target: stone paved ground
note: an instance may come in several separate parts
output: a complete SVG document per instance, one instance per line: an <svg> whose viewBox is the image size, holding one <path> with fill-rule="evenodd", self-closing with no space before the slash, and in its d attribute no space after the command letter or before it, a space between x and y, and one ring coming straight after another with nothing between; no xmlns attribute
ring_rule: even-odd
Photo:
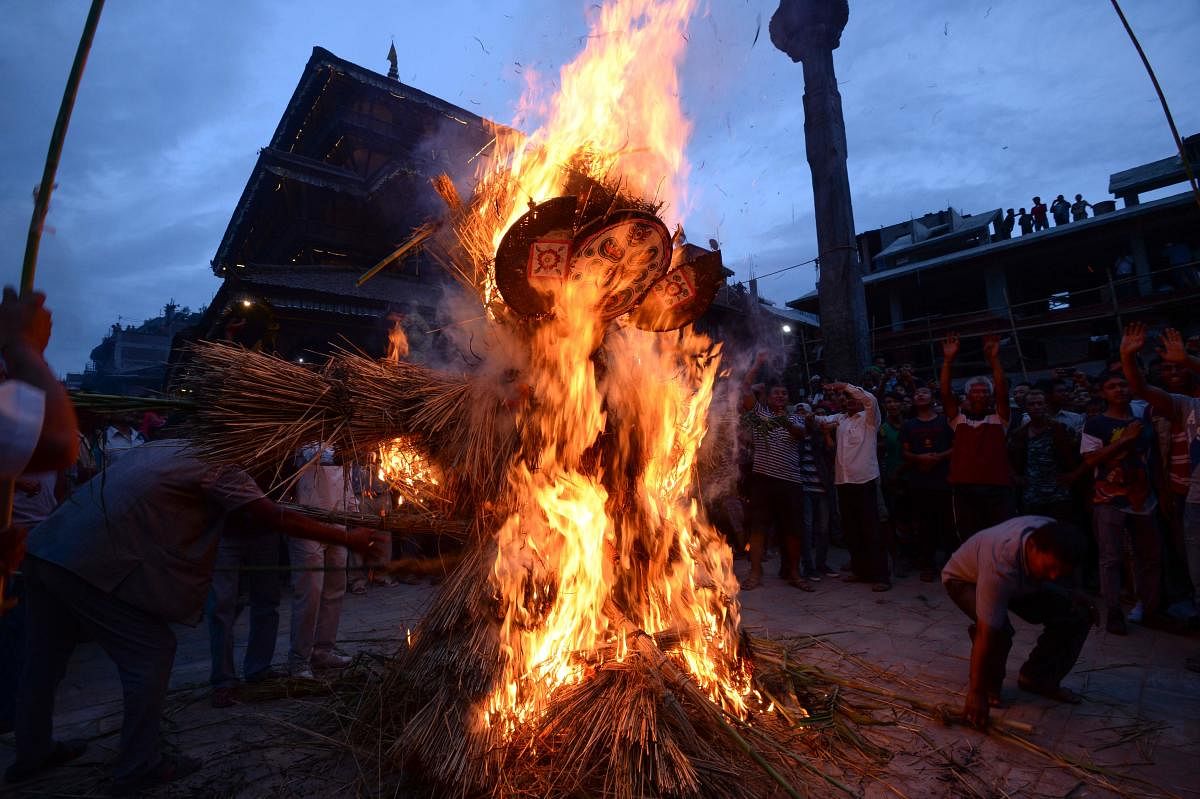
<svg viewBox="0 0 1200 799"><path fill-rule="evenodd" d="M1200 796L1200 676L1183 669L1184 656L1200 649L1200 641L1136 628L1125 639L1094 631L1068 684L1088 699L1075 708L1019 693L1011 677L1005 687L1012 706L997 715L1033 725L1032 740L1043 747L1145 779L1180 797ZM879 670L869 678L907 693L916 682L928 701L960 703L969 652L962 617L938 586L909 577L889 593L873 594L867 587L826 579L809 595L769 577L760 589L743 594L743 622L754 631L770 635L817 635L834 646L814 645L804 655L830 669L863 674L859 667L841 661L838 650L859 656ZM209 708L204 684L208 668L207 635L203 628L181 628L167 726L175 745L206 762L200 773L156 795L270 797L352 795L358 768L305 723L314 700L281 699L216 710ZM959 727L947 728L898 711L895 724L874 728L872 733L895 754L874 778L860 781L855 787L868 797L1088 797L1109 795L1047 760ZM81 762L28 785L0 788L2 795L79 797L104 795L103 763L114 751L121 707L115 668L93 645L79 649L61 691L56 724L61 735L92 738L91 751ZM401 585L347 598L342 626L344 647L350 652L387 652L419 618L434 589L425 585ZM1018 621L1018 635L1010 665L1011 674L1033 644L1034 630ZM0 767L12 760L12 736L0 736ZM278 653L285 653L287 623L285 606Z"/></svg>

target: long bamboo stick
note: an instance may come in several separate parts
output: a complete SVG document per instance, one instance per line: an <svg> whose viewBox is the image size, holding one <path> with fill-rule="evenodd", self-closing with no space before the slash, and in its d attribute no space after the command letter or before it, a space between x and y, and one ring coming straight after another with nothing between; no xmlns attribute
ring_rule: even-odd
<svg viewBox="0 0 1200 799"><path fill-rule="evenodd" d="M64 141L81 79L105 0L93 0L91 5L71 69L51 138L41 181L39 185L27 238L20 283L20 294L24 297L32 293L39 247ZM11 526L15 479L0 480L0 530ZM0 613L3 612L2 601L5 587L6 575L0 573Z"/></svg>

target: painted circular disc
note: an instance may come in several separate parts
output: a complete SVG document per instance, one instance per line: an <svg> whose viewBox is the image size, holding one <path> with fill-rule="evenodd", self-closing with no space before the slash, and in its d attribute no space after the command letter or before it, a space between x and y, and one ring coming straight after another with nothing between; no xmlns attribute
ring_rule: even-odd
<svg viewBox="0 0 1200 799"><path fill-rule="evenodd" d="M671 261L671 240L669 230L656 216L642 211L628 210L610 214L584 228L575 239L570 266L570 280L595 279L605 291L600 310L603 319L611 320L629 311L644 297L651 286L666 274Z"/></svg>

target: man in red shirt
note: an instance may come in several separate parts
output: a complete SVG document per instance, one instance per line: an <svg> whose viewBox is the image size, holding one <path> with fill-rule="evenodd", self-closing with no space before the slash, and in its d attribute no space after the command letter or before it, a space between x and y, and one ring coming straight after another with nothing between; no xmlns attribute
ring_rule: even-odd
<svg viewBox="0 0 1200 799"><path fill-rule="evenodd" d="M1050 228L1047 215L1047 207L1042 201L1040 197L1035 196L1032 199L1033 204L1031 209L1034 225L1034 232Z"/></svg>
<svg viewBox="0 0 1200 799"><path fill-rule="evenodd" d="M951 384L953 362L959 354L960 342L957 333L949 333L943 345L944 358L940 378L940 385L944 410L955 435L950 458L949 482L953 488L955 521L960 539L964 540L979 530L998 524L1014 515L1006 435L1009 421L1009 402L1005 376L999 357L999 337L991 333L983 338L983 352L992 370L992 378L977 377L967 380L965 401L961 406Z"/></svg>

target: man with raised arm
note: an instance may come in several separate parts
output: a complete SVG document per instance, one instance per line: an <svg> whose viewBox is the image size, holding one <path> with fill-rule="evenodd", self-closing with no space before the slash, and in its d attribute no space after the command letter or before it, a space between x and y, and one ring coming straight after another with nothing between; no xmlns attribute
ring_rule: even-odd
<svg viewBox="0 0 1200 799"><path fill-rule="evenodd" d="M1007 445L1007 434L1010 410L1005 374L999 358L999 337L993 334L983 337L983 351L992 372L991 380L981 376L968 379L965 385L965 400L961 405L952 387L952 366L960 351L960 339L956 333L949 333L943 344L944 359L940 375L940 387L945 414L954 433L948 480L954 492L954 512L959 539L965 540L979 530L1011 517L1014 513Z"/></svg>
<svg viewBox="0 0 1200 799"><path fill-rule="evenodd" d="M879 404L874 395L860 387L836 381L824 387L829 391L840 393L844 399L844 411L813 420L826 428L836 428L835 482L842 523L842 532L851 556L851 581L871 583L873 591L882 592L892 589L888 553L880 531L878 492L879 469L877 443L881 421Z"/></svg>
<svg viewBox="0 0 1200 799"><path fill-rule="evenodd" d="M1134 395L1146 400L1155 413L1170 419L1173 430L1179 427L1186 438L1190 480L1183 507L1183 524L1185 549L1190 578L1196 595L1195 599L1200 605L1200 398L1168 392L1147 383L1136 359L1146 342L1146 329L1144 324L1135 322L1126 326L1120 349L1122 370ZM1163 362L1200 376L1200 359L1189 355L1179 331L1167 328L1162 335L1162 345L1159 352ZM1200 672L1200 653L1187 660L1188 668Z"/></svg>

